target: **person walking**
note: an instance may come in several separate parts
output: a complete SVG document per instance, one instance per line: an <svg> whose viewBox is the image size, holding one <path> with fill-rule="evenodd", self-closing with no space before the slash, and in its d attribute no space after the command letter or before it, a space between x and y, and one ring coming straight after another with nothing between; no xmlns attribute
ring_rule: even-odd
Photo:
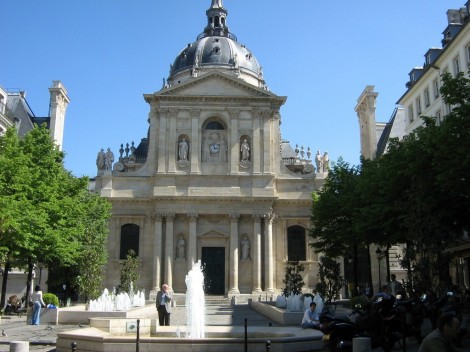
<svg viewBox="0 0 470 352"><path fill-rule="evenodd" d="M156 305L158 313L159 319L159 326L170 326L170 315L172 310L171 306L172 296L173 298L173 293L167 284L163 284L160 291L157 294L156 301Z"/></svg>
<svg viewBox="0 0 470 352"><path fill-rule="evenodd" d="M33 304L33 308L31 320L31 325L39 325L40 323L40 314L42 306L46 307L46 305L43 300L43 294L41 290L40 285L36 285L35 287L35 291L32 293L31 297Z"/></svg>

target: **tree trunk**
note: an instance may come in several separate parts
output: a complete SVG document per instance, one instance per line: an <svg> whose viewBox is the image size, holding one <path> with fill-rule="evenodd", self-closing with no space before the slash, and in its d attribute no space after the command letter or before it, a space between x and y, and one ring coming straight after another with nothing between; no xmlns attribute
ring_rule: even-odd
<svg viewBox="0 0 470 352"><path fill-rule="evenodd" d="M6 297L6 292L8 277L9 272L11 268L11 264L10 261L7 260L5 264L5 265L2 282L2 287L0 301L0 309L2 309L5 307Z"/></svg>
<svg viewBox="0 0 470 352"><path fill-rule="evenodd" d="M31 257L28 257L28 272L26 286L26 302L29 302L32 291L31 287L33 275L34 264Z"/></svg>

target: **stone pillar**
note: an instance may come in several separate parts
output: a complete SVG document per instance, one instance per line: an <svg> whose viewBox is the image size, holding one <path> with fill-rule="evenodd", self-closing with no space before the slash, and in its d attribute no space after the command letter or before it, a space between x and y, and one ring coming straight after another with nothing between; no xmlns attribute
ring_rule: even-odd
<svg viewBox="0 0 470 352"><path fill-rule="evenodd" d="M150 138L148 142L149 143L148 148L148 153L147 157L146 164L149 170L152 174L156 174L157 146L157 142L155 138ZM148 116L150 133L151 136L158 136L158 130L157 109L152 103Z"/></svg>
<svg viewBox="0 0 470 352"><path fill-rule="evenodd" d="M259 109L257 109L252 112L253 128L253 138L251 147L252 159L251 159L253 167L253 174L261 174L261 150L263 147L261 142L260 131L260 118L261 114Z"/></svg>
<svg viewBox="0 0 470 352"><path fill-rule="evenodd" d="M265 253L266 257L265 264L265 283L266 287L265 290L269 292L274 292L274 269L273 264L274 266L273 247L273 227L274 215L270 214L265 217Z"/></svg>
<svg viewBox="0 0 470 352"><path fill-rule="evenodd" d="M29 342L27 341L11 341L9 351L12 352L29 352Z"/></svg>
<svg viewBox="0 0 470 352"><path fill-rule="evenodd" d="M201 152L199 136L200 136L199 131L199 123L200 109L192 109L191 112L191 138L190 145L191 169L190 174L200 174L200 158Z"/></svg>
<svg viewBox="0 0 470 352"><path fill-rule="evenodd" d="M352 351L355 352L370 352L371 350L371 339L367 337L357 337L352 339L353 341L353 347Z"/></svg>
<svg viewBox="0 0 470 352"><path fill-rule="evenodd" d="M178 111L178 108L170 108L169 131L169 139L167 144L168 166L168 173L176 173L176 163L178 144L178 137L176 134L176 127Z"/></svg>
<svg viewBox="0 0 470 352"><path fill-rule="evenodd" d="M265 110L261 113L263 124L263 173L268 174L272 172L271 165L271 155L273 154L272 150L271 139L271 125L270 110Z"/></svg>
<svg viewBox="0 0 470 352"><path fill-rule="evenodd" d="M63 135L66 110L70 100L67 95L67 91L63 85L61 81L55 80L51 82L54 84L49 90L50 94L50 131L52 139L57 145L60 151L62 149Z"/></svg>
<svg viewBox="0 0 470 352"><path fill-rule="evenodd" d="M153 254L154 252L153 265L153 270L154 274L153 279L154 279L153 284L154 290L158 291L162 283L161 280L161 269L162 247L163 243L162 240L163 236L162 235L162 226L163 218L162 214L157 213L153 215L154 225L154 247Z"/></svg>
<svg viewBox="0 0 470 352"><path fill-rule="evenodd" d="M227 294L239 294L238 281L239 252L239 233L238 224L240 216L239 214L230 214L231 225L230 248L230 288Z"/></svg>
<svg viewBox="0 0 470 352"><path fill-rule="evenodd" d="M188 246L187 251L188 271L192 269L193 264L195 264L197 260L197 223L198 213L188 213L189 227Z"/></svg>
<svg viewBox="0 0 470 352"><path fill-rule="evenodd" d="M166 214L166 226L165 249L165 274L164 281L172 288L172 275L173 267L174 249L173 251L174 245L174 220L175 214Z"/></svg>
<svg viewBox="0 0 470 352"><path fill-rule="evenodd" d="M261 216L256 213L253 217L254 225L253 229L254 233L253 244L253 287L253 294L262 292L261 285Z"/></svg>
<svg viewBox="0 0 470 352"><path fill-rule="evenodd" d="M166 173L166 158L167 152L166 143L167 123L167 119L168 111L164 109L158 109L158 116L159 124L158 129L158 159L157 163L158 163L157 173L161 174Z"/></svg>
<svg viewBox="0 0 470 352"><path fill-rule="evenodd" d="M229 109L230 119L231 119L230 128L230 134L228 142L230 152L228 156L229 160L228 160L230 167L230 174L234 175L238 174L239 157L240 153L240 148L238 132L238 120L240 111L237 109Z"/></svg>

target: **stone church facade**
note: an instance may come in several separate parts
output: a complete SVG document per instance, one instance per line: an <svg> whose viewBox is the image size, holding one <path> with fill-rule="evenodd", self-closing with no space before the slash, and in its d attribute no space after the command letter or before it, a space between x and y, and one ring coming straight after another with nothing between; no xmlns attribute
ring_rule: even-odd
<svg viewBox="0 0 470 352"><path fill-rule="evenodd" d="M321 187L327 172L328 160L319 160L326 165L312 166L310 149L294 148L281 139L281 109L287 98L269 91L264 80L261 66L253 55L229 30L226 23L227 13L220 0L213 0L207 12L207 26L194 43L188 45L177 56L161 90L143 96L149 105L149 134L137 145L121 145L118 156L102 149L97 158L98 174L94 188L112 203L108 255L104 285L109 288L119 285L120 263L131 248L137 253L140 261L140 278L137 285L153 295L163 283L169 284L177 294L186 292L185 276L198 259L205 265L205 293L212 295L243 295L276 294L283 286L286 260L300 260L306 267L304 280L308 289L318 281L318 256L309 245L308 230L310 226L312 192Z"/></svg>

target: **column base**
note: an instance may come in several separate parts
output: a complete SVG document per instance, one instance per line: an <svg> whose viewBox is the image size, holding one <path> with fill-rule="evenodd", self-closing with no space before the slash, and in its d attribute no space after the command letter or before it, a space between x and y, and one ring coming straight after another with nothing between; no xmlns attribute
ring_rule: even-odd
<svg viewBox="0 0 470 352"><path fill-rule="evenodd" d="M240 295L240 291L237 289L230 289L228 292L228 296L235 295Z"/></svg>

